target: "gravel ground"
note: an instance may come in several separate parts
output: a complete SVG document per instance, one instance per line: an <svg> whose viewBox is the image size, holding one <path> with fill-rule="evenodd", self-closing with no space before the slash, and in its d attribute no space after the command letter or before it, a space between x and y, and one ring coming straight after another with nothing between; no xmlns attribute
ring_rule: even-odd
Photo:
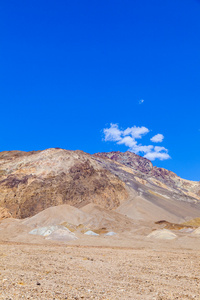
<svg viewBox="0 0 200 300"><path fill-rule="evenodd" d="M167 251L143 249L135 249L104 247L85 247L50 245L52 246L3 243L0 246L0 299L8 299L12 300L23 299L105 299L142 299L146 300L177 299L200 299L200 270L199 251L185 250Z"/></svg>

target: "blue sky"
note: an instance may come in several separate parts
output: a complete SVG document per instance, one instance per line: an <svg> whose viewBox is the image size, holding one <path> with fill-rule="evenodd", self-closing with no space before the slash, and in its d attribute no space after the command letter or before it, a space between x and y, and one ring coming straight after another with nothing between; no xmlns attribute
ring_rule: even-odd
<svg viewBox="0 0 200 300"><path fill-rule="evenodd" d="M0 121L1 135L0 151L17 149L26 151L57 147L74 150L79 149L90 153L115 150L124 151L130 148L118 141L105 140L105 129L115 124L121 132L133 127L144 127L149 130L136 143L164 147L171 158L164 160L154 159L153 164L173 171L183 178L200 181L200 124L199 120L200 104L200 1L194 0L175 0L171 1L149 0L98 0L29 1L10 1L1 1L0 8L0 85L1 115ZM151 137L161 133L164 137L162 142L152 144Z"/></svg>

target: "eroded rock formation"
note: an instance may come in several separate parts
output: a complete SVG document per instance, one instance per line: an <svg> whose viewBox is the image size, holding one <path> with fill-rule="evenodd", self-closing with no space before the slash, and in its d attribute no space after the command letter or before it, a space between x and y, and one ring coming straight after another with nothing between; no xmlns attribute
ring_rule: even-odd
<svg viewBox="0 0 200 300"><path fill-rule="evenodd" d="M48 207L66 203L79 207L85 204L92 202L109 209L116 208L122 200L127 198L128 194L126 190L125 185L119 178L107 170L102 168L90 155L80 151L69 151L61 149L48 149L44 151L32 152L4 152L0 154L0 206L7 208L13 217L23 218L34 215Z"/></svg>

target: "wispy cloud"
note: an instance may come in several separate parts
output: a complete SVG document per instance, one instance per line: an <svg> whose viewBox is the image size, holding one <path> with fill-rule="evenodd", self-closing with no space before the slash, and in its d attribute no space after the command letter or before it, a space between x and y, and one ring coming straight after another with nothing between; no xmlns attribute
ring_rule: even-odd
<svg viewBox="0 0 200 300"><path fill-rule="evenodd" d="M170 158L168 151L169 150L164 147L157 146L151 145L146 145L138 144L138 143L137 139L141 139L142 137L150 132L150 130L144 126L140 127L135 126L126 128L125 130L119 129L119 128L118 124L113 124L111 123L109 128L107 128L103 129L104 135L104 140L107 141L115 142L119 145L124 145L129 148L128 149L128 150L137 154L142 154L147 158L151 160L159 159L160 160L165 160ZM151 138L151 141L156 142L162 142L163 138L165 137L161 134L157 134Z"/></svg>
<svg viewBox="0 0 200 300"><path fill-rule="evenodd" d="M143 104L144 102L144 100L142 99L138 101L139 104Z"/></svg>
<svg viewBox="0 0 200 300"><path fill-rule="evenodd" d="M163 141L164 137L162 134L157 134L150 139L151 141L156 143L161 142Z"/></svg>

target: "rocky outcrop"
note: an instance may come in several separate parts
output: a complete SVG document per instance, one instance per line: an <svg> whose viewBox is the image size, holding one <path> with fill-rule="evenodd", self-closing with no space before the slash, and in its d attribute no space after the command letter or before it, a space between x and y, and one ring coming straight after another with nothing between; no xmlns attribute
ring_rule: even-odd
<svg viewBox="0 0 200 300"><path fill-rule="evenodd" d="M0 206L7 208L13 217L22 218L32 216L41 211L51 206L62 204L70 204L78 207L91 202L95 203L109 209L116 208L122 200L126 199L128 195L124 183L118 178L107 170L103 169L90 155L80 151L70 151L59 149L48 149L44 151L32 152L21 152L17 151L0 153Z"/></svg>
<svg viewBox="0 0 200 300"><path fill-rule="evenodd" d="M134 170L136 174L144 180L149 181L154 184L160 186L171 189L180 190L182 193L200 200L200 182L191 181L183 179L178 176L174 173L170 171L163 168L159 168L153 165L149 160L134 153L128 151L123 153L118 151L117 152L113 152L103 153L98 153L94 154L94 157L98 158L108 159L121 164Z"/></svg>
<svg viewBox="0 0 200 300"><path fill-rule="evenodd" d="M112 151L113 152L104 153L106 152L101 153L97 153L93 155L96 157L98 157L112 160L120 163L135 170L142 172L140 173L149 174L152 170L153 168L153 164L149 160L134 153L128 151L123 153L123 152L116 151L118 152Z"/></svg>

